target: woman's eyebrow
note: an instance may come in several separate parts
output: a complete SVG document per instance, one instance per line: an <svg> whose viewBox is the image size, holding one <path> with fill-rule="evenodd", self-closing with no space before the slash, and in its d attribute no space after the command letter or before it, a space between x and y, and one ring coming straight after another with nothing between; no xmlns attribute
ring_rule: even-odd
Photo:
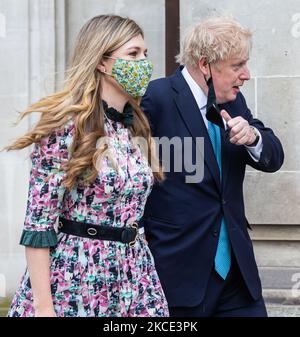
<svg viewBox="0 0 300 337"><path fill-rule="evenodd" d="M142 48L138 46L132 46L128 48L126 49L128 50L132 50L130 49L138 50L142 50ZM148 49L145 49L144 52L148 52Z"/></svg>

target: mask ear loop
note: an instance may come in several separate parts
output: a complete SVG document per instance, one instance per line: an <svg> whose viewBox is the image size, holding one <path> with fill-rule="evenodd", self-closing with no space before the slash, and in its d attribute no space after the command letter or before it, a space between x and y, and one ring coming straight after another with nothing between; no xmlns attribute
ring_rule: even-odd
<svg viewBox="0 0 300 337"><path fill-rule="evenodd" d="M214 87L212 74L211 67L210 63L208 63L209 68L210 72L210 76L208 80L207 81L204 75L204 78L206 83L208 87L209 90L212 85L214 91ZM216 102L215 100L212 105L219 114L221 110L220 109L217 103Z"/></svg>
<svg viewBox="0 0 300 337"><path fill-rule="evenodd" d="M224 135L222 132L223 138L227 141L229 141L230 137L230 129L227 123L223 120L224 123L226 127L225 126ZM213 81L211 67L210 63L209 62L210 76L211 76L206 83L207 83L208 87L209 86L211 82L212 84L210 85L214 86L213 84ZM220 115L221 111L221 110L217 102L213 102L212 106L213 106Z"/></svg>
<svg viewBox="0 0 300 337"><path fill-rule="evenodd" d="M113 75L105 71L103 71L99 69L100 72L108 76L109 76L114 79L116 83L119 87L120 89L124 91L124 87L123 89L122 85L119 84L118 81L116 81ZM121 58L110 57L112 56L103 55L103 58L107 58L115 60L119 60Z"/></svg>
<svg viewBox="0 0 300 337"><path fill-rule="evenodd" d="M103 58L107 58L115 60L119 59L117 58L105 55L103 55ZM103 71L99 69L100 72L109 76L113 77L112 74L109 73L105 71Z"/></svg>
<svg viewBox="0 0 300 337"><path fill-rule="evenodd" d="M117 60L118 58L104 55L103 57L106 58Z"/></svg>
<svg viewBox="0 0 300 337"><path fill-rule="evenodd" d="M109 73L105 71L100 70L100 72L106 75L113 77L112 74Z"/></svg>
<svg viewBox="0 0 300 337"><path fill-rule="evenodd" d="M219 123L214 123L217 124L222 129L225 131L224 134L223 138L224 137L225 139L228 138L228 137L230 130L227 124L226 125L226 130L224 130L224 121L220 113L221 111L220 107L219 106L216 101L216 97L213 80L211 67L210 63L208 63L210 74L210 75L209 79L206 79L204 75L204 79L208 87L208 100L210 100L210 107L212 107L215 111L218 115L219 113L220 118L218 117L220 120ZM221 120L222 118L222 122ZM222 134L223 135L223 131Z"/></svg>
<svg viewBox="0 0 300 337"><path fill-rule="evenodd" d="M210 72L210 77L207 79L206 80L204 73L203 76L205 81L208 87L209 87L210 82L212 81L212 75L210 63L208 63L209 68Z"/></svg>

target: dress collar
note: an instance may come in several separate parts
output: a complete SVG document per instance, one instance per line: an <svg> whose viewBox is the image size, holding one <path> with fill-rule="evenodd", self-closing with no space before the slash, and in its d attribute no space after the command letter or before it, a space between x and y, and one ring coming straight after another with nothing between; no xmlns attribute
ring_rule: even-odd
<svg viewBox="0 0 300 337"><path fill-rule="evenodd" d="M116 122L119 122L123 124L126 128L132 125L133 123L134 118L133 109L129 102L127 102L122 113L118 111L114 108L112 107L108 107L108 105L106 101L102 100L105 113L108 118Z"/></svg>

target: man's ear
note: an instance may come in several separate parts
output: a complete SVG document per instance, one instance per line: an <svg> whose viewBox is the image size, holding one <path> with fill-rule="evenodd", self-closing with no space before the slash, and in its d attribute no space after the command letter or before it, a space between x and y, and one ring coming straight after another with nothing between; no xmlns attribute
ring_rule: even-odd
<svg viewBox="0 0 300 337"><path fill-rule="evenodd" d="M210 77L209 63L208 62L206 57L201 57L198 62L198 66L200 70L206 78L206 76L209 77Z"/></svg>

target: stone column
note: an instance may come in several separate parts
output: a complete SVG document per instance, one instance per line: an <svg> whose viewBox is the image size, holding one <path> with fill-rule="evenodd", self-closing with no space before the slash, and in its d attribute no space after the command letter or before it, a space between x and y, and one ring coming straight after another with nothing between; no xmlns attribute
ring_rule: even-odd
<svg viewBox="0 0 300 337"><path fill-rule="evenodd" d="M31 125L36 122L38 116L33 116L23 121L16 128L12 125L16 120L19 112L23 111L28 105L42 97L55 91L57 82L62 80L65 63L65 0L0 0L0 46L1 50L0 59L0 75L2 80L0 84L0 120L1 124L0 143L1 148L10 143L26 132ZM0 280L6 284L5 294L9 295L14 292L21 275L25 271L24 248L18 244L22 230L25 214L28 185L28 178L30 163L29 158L30 148L25 150L7 153L0 152L0 182L2 192L0 198L1 233L0 240ZM0 297L5 293L0 289Z"/></svg>

